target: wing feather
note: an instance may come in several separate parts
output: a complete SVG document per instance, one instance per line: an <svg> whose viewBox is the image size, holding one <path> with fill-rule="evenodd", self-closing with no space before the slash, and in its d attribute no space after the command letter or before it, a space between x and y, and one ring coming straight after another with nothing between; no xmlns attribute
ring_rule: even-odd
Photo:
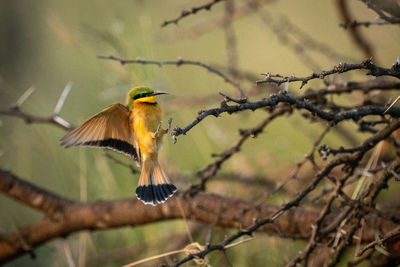
<svg viewBox="0 0 400 267"><path fill-rule="evenodd" d="M137 141L136 142L131 124L129 118L129 111L127 107L121 104L113 104L89 119L81 125L68 133L61 139L61 144L67 148L73 146L87 146L107 148L112 149L125 154L132 158L136 161L139 162Z"/></svg>

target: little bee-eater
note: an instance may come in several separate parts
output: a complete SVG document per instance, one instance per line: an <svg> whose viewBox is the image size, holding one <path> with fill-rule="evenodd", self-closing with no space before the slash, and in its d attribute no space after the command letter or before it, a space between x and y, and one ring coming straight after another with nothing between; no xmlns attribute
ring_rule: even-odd
<svg viewBox="0 0 400 267"><path fill-rule="evenodd" d="M166 92L157 91L144 87L138 87L131 89L127 96L127 105L118 104L114 104L108 107L65 135L61 140L61 144L66 147L77 146L86 146L107 148L112 149L125 154L133 159L141 168L141 173L136 191L136 197L146 204L156 205L164 202L175 193L176 187L171 183L159 164L158 159L158 152L161 146L163 137L168 131L161 128L161 108L157 103L155 97L157 95L166 94Z"/></svg>

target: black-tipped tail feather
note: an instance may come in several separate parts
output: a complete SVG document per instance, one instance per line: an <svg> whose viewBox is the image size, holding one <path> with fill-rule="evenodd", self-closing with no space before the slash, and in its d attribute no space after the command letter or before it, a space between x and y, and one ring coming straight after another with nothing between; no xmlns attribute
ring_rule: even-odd
<svg viewBox="0 0 400 267"><path fill-rule="evenodd" d="M146 204L156 205L162 203L163 203L176 192L177 188L172 184L160 184L158 185L138 186L136 190L136 195L138 199L139 199Z"/></svg>

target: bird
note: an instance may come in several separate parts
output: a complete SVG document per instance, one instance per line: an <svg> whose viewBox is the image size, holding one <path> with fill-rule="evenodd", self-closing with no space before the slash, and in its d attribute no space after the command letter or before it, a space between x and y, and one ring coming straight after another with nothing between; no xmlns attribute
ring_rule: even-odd
<svg viewBox="0 0 400 267"><path fill-rule="evenodd" d="M128 93L126 99L126 105L118 103L109 106L97 114L93 116L76 128L68 132L61 140L61 145L66 148L74 146L80 146L97 147L111 149L126 155L135 161L141 168L141 172L136 193L137 198L145 204L155 205L163 203L175 193L177 189L170 181L160 165L158 159L158 153L161 147L163 136L168 133L171 123L170 119L168 129L161 129L162 110L156 100L156 96L166 94L168 92L160 91L156 91L144 86L132 88Z"/></svg>

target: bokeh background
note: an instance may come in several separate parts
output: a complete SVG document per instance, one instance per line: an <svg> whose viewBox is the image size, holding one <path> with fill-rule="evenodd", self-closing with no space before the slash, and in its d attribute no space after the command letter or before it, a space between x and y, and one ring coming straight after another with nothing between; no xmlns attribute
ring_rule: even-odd
<svg viewBox="0 0 400 267"><path fill-rule="evenodd" d="M75 125L113 103L125 101L125 95L130 88L141 85L168 91L169 95L160 97L159 102L165 110L165 122L172 116L174 126L185 126L195 119L199 110L218 106L222 98L218 92L236 96L236 90L221 78L195 66L120 65L116 62L97 59L98 55L113 55L132 59L175 60L179 58L197 60L211 65L236 79L253 99L266 97L278 89L267 86L255 86L255 82L264 72L303 76L322 69L329 69L338 62L358 63L366 57L351 38L349 32L338 26L342 20L334 1L295 1L291 0L267 1L255 12L244 12L232 21L235 42L230 43L224 26L217 23L225 13L225 3L216 4L210 12L201 11L180 21L178 25L160 26L164 21L177 17L181 11L207 2L203 1L104 1L88 1L14 0L0 2L0 108L6 108L16 101L29 87L36 87L35 93L21 106L24 111L41 116L51 115L59 97L67 83L72 82L72 88L59 116ZM2 116L0 120L0 166L31 182L69 198L85 201L133 197L138 177L127 168L108 158L102 150L83 148L63 149L58 141L66 132L52 125L35 124L27 125L21 119ZM188 238L187 229L191 229L195 241L205 244L206 232L198 223L180 221L168 221L139 227L80 233L50 242L35 251L35 261L28 254L11 262L5 266L117 266L143 258L183 247ZM301 160L323 128L317 124L302 124L303 118L299 114L273 122L255 142L251 141L222 168L225 173L234 172L246 176L262 176L276 182L290 172L296 162ZM197 180L195 173L212 161L211 154L221 152L239 138L237 129L255 126L266 114L262 112L246 112L239 115L224 115L220 118L209 118L173 143L171 138L166 138L161 155L162 164L180 189L184 190ZM304 243L259 234L260 238L231 249L227 253L234 266L264 266L266 261L272 266L282 264L295 255ZM372 26L360 30L374 50L374 61L385 67L391 66L399 54L400 36L398 26ZM40 219L42 214L0 195L0 232L7 232ZM209 192L253 200L264 193L256 187L240 190L243 185L216 179L207 186ZM350 11L359 20L373 20L377 16L359 1L350 1ZM312 45L298 37L306 35L336 51L339 57L330 56L327 49L311 49ZM352 140L340 138L333 132L327 136L324 143L332 145L346 145ZM223 253L210 254L210 262L215 266L229 266ZM233 230L213 229L212 240L218 241ZM231 74L232 52L236 55L237 69L243 72L241 76ZM353 73L333 77L333 79L357 79L361 74ZM238 13L246 8L246 1L234 1ZM279 205L286 200L278 195L268 201ZM291 84L289 89L292 94L299 93L299 84ZM322 85L322 81L312 81L306 87L317 88ZM127 164L129 160L111 151L113 156ZM314 65L304 59L304 52L318 65ZM344 128L353 126L344 123ZM305 34L298 35L299 29Z"/></svg>

